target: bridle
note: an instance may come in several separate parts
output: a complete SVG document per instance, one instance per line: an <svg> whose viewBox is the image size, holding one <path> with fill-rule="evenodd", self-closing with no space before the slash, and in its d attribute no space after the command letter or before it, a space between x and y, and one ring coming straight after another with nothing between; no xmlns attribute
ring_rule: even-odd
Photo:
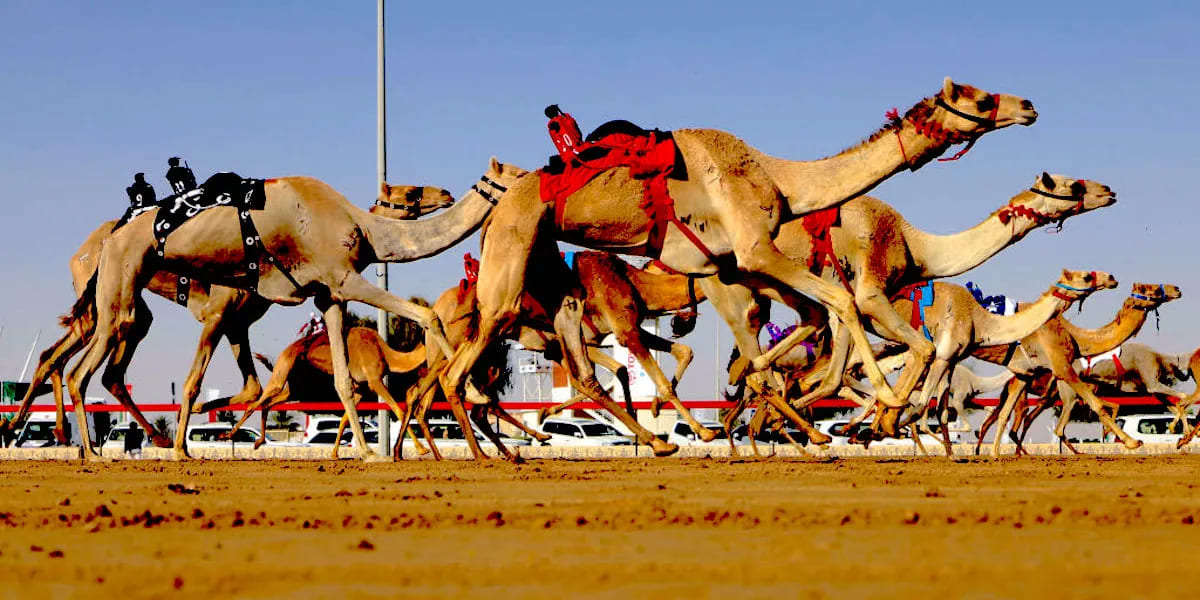
<svg viewBox="0 0 1200 600"><path fill-rule="evenodd" d="M508 188L492 180L485 175L482 175L478 184L472 185L471 190L477 193L494 206L498 204L500 198L508 189ZM480 187L481 184L492 189L486 190Z"/></svg>
<svg viewBox="0 0 1200 600"><path fill-rule="evenodd" d="M1130 297L1136 300L1153 303L1149 306L1139 306L1135 305L1134 308L1148 312L1153 310L1156 320L1156 331L1160 331L1160 316L1158 311L1159 307L1167 298L1164 284L1160 284L1157 289L1158 295L1155 297L1139 294L1135 292L1131 292Z"/></svg>
<svg viewBox="0 0 1200 600"><path fill-rule="evenodd" d="M953 156L946 158L938 158L938 162L956 161L969 151L983 132L977 133L969 133L947 129L939 123L925 119L920 121L910 118L915 130L921 135L940 145L950 146L966 141L967 145ZM987 117L966 113L953 107L939 94L935 100L935 106L941 108L954 115L978 124L986 126L989 130L995 129L1000 102L999 94L990 94L993 106ZM897 108L893 108L885 115L897 127L893 130L899 143L904 163L912 170L913 166L905 150L898 126L902 120L899 116Z"/></svg>
<svg viewBox="0 0 1200 600"><path fill-rule="evenodd" d="M375 204L384 208L395 210L402 211L406 214L406 218L413 219L420 216L420 201L425 192L425 186L418 186L410 189L406 192L404 204L393 203L388 201L377 198Z"/></svg>
<svg viewBox="0 0 1200 600"><path fill-rule="evenodd" d="M1059 290L1066 290L1082 296L1102 289L1102 286L1097 285L1083 288L1076 287L1060 282L1056 282L1053 287L1058 288L1051 291L1055 297L1068 302L1072 302L1079 299L1079 297L1074 297ZM1093 271L1090 274L1093 281L1098 281L1097 272ZM1080 301L1080 311L1082 307L1082 301Z"/></svg>
<svg viewBox="0 0 1200 600"><path fill-rule="evenodd" d="M1002 224L1007 224L1018 216L1027 218L1034 222L1036 227L1052 222L1054 218L1046 214L1023 205L1008 204L996 214ZM1075 206L1058 218L1057 226L1046 233L1060 233L1066 218L1081 213L1084 207L1084 196L1086 192L1086 186L1083 192L1069 195L1059 194L1035 188L1030 186L1029 192L1045 197L1067 201L1076 202ZM1082 183L1086 185L1086 180L1076 180Z"/></svg>

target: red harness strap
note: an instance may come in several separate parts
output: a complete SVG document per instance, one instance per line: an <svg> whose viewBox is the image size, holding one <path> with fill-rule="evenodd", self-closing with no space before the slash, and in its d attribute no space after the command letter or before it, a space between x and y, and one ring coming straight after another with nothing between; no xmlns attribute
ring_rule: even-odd
<svg viewBox="0 0 1200 600"><path fill-rule="evenodd" d="M812 239L812 247L811 252L806 262L809 269L815 273L826 264L832 265L847 291L853 293L849 279L835 253L832 242L831 227L838 223L840 215L840 206L834 206L825 209L806 214L801 219L803 227Z"/></svg>
<svg viewBox="0 0 1200 600"><path fill-rule="evenodd" d="M460 282L457 297L459 304L463 302L469 291L475 284L478 279L478 274L480 265L478 260L474 259L469 252L464 255L464 271L465 277Z"/></svg>
<svg viewBox="0 0 1200 600"><path fill-rule="evenodd" d="M671 138L659 140L652 131L649 136L633 136L625 134L612 134L594 142L584 142L578 148L577 153L593 147L609 149L605 156L584 161L578 159L568 164L562 173L550 174L543 170L539 172L540 193L543 201L555 203L555 223L561 229L564 225L566 199L605 170L617 167L628 167L632 177L643 181L643 198L639 205L652 221L647 244L647 255L660 256L668 223L673 223L710 261L715 261L715 256L692 230L679 220L674 209L674 202L669 193L667 179L674 169L676 146Z"/></svg>

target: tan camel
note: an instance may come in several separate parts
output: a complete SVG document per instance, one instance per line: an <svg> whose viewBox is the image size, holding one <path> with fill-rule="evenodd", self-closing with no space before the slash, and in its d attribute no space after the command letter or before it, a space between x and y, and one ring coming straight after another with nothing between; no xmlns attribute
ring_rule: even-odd
<svg viewBox="0 0 1200 600"><path fill-rule="evenodd" d="M1113 321L1101 328L1090 330L1081 329L1069 323L1062 316L1052 319L1032 335L1015 344L982 348L972 353L975 358L1007 367L1016 377L1005 387L1001 409L992 413L981 426L976 445L977 454L989 426L998 420L998 432L1003 432L1014 407L1026 400L1026 395L1035 384L1050 381L1064 400L1064 409L1056 428L1056 434L1072 452L1078 452L1065 436L1065 427L1070 415L1065 394L1082 397L1106 428L1120 438L1127 448L1134 449L1141 446L1141 442L1131 437L1117 426L1111 416L1103 411L1103 403L1083 382L1072 364L1080 357L1097 355L1115 348L1137 333L1146 319L1147 312L1182 296L1179 288L1172 285L1134 283L1131 293ZM991 456L999 456L1001 435L997 435L991 450ZM1014 436L1019 423L1013 423L1014 441L1021 442Z"/></svg>
<svg viewBox="0 0 1200 600"><path fill-rule="evenodd" d="M364 327L353 327L345 336L348 354L348 366L351 378L355 385L356 400L363 390L369 390L389 406L398 416L404 413L385 385L384 378L388 373L400 375L414 372L424 365L425 351L423 344L407 352L394 350L382 339L376 330ZM230 436L242 427L255 410L261 408L264 423L269 409L290 399L289 377L297 364L302 363L319 372L332 375L332 362L328 333L323 331L295 341L282 351L271 368L271 377L259 398L248 406L230 432ZM338 446L334 444L333 459L338 458ZM254 447L260 447L266 438L259 438ZM270 364L266 358L259 355L260 361ZM339 427L337 439L341 439L342 431ZM423 450L418 442L414 435L414 443Z"/></svg>
<svg viewBox="0 0 1200 600"><path fill-rule="evenodd" d="M1176 417L1169 427L1172 432L1181 420L1186 424L1186 413L1188 408L1196 399L1196 393L1188 394L1175 389L1173 385L1193 378L1200 370L1200 350L1173 356L1158 353L1145 344L1132 342L1121 345L1117 356L1095 361L1082 359L1076 367L1084 381L1098 387L1097 394L1103 396L1121 394L1141 394L1156 396ZM1175 398L1174 403L1167 398Z"/></svg>
<svg viewBox="0 0 1200 600"><path fill-rule="evenodd" d="M673 389L691 361L692 351L687 346L669 341L642 329L640 325L644 320L679 311L685 311L672 325L680 335L695 326L694 306L704 298L686 276L667 272L653 262L640 269L611 254L585 251L574 254L574 269L568 269L559 259L542 257L532 266L541 276L530 280L530 286L523 295L521 315L510 333L527 350L543 352L549 358L563 363L573 381L590 399L613 402L595 378L595 364L616 373L629 397L625 367L599 348L610 333L634 355L655 383L661 397L673 406L701 439L710 440L716 436L696 420L677 397ZM448 338L458 345L469 338L477 323L475 290L474 285L460 293L458 287L446 290L433 306L446 328ZM559 307L563 297L573 297L575 285L582 286L581 324L548 312L545 306ZM674 451L677 447L659 439L639 425L627 412L618 410L613 414L658 452ZM574 353L556 332L572 327L581 331L582 356L573 361L588 367L581 372L573 371L568 357ZM650 353L655 350L670 352L678 362L674 376L669 381ZM435 378L446 365L445 356L431 350L428 377ZM427 394L422 405L427 407L435 397ZM561 411L581 398L553 408ZM471 447L476 456L483 456L477 445ZM486 435L489 431L484 423L477 423ZM500 445L501 454L508 456L507 451Z"/></svg>
<svg viewBox="0 0 1200 600"><path fill-rule="evenodd" d="M1109 187L1096 182L1042 173L1027 190L1020 192L976 226L952 235L935 235L916 229L888 204L865 195L840 206L839 225L830 229L833 252L844 266L854 292L856 305L868 320L869 330L889 341L902 343L909 349L908 362L896 388L901 398L906 398L931 362L935 345L910 325L908 315L888 301L903 289L933 279L955 276L974 268L1040 226L1114 204L1117 198ZM824 378L801 399L800 404L836 394L844 370L847 353L836 340L831 354L836 361L823 372ZM813 256L814 239L801 222L786 224L775 244L793 259ZM755 360L757 369L769 364L778 354L788 351L787 340ZM834 268L824 268L823 276L832 283L840 283ZM842 344L849 340L842 334Z"/></svg>
<svg viewBox="0 0 1200 600"><path fill-rule="evenodd" d="M364 460L381 460L366 444L352 399L342 327L345 304L355 300L410 319L435 332L434 339L449 352L434 312L386 292L368 282L359 272L372 262L406 262L429 256L459 242L479 227L494 205L494 198L515 179L493 158L487 173L462 201L432 217L415 221L404 221L368 213L356 207L323 182L306 176L265 180L265 207L249 214L259 234L256 240L261 256L246 257L240 225L235 213L220 207L201 212L173 233L160 257L156 257L152 212L137 217L112 235L103 250L93 299L85 296L81 303L95 303L99 315L96 331L85 353L70 374L68 387L78 409L90 377L109 353L123 348L131 352L126 333L134 322L134 299L145 277L160 267L204 280L243 286L255 284L257 294L274 303L295 305L312 296L324 314L328 330L340 334L329 336L337 393L350 417L351 427ZM439 196L449 203L452 197L444 189L424 188L421 195ZM181 406L181 422L192 407ZM244 278L257 271L254 284Z"/></svg>
<svg viewBox="0 0 1200 600"><path fill-rule="evenodd" d="M1040 226L1114 204L1116 197L1109 187L1095 182L1042 173L1029 188L1017 194L975 227L952 235L935 235L914 228L891 206L868 195L853 199L840 206L838 224L829 230L830 244L854 290L856 303L867 318L872 331L886 339L904 344L918 353L925 347L932 353L933 344L911 326L908 317L900 315L888 300L901 290L931 279L957 275L975 267ZM847 367L848 339L843 333L835 343L828 360L812 364L798 360L795 347L789 347L787 339L754 360L760 368L777 361L788 352L794 355L782 363L794 370L809 366L798 387L809 391L799 400L801 405L837 394ZM769 310L769 301L742 285L726 286L711 280L701 280L704 291L721 299L714 307L745 307L730 313L722 312L741 346L756 347L763 314ZM801 220L784 224L775 243L789 256L799 261L813 256L814 239ZM909 352L905 374L915 381L924 371L933 354L916 358ZM804 323L824 323L826 317L809 309L803 316ZM823 276L831 283L842 285L834 268L824 268ZM744 358L731 368L731 377L737 380L746 363ZM909 385L903 377L897 388L905 399Z"/></svg>
<svg viewBox="0 0 1200 600"><path fill-rule="evenodd" d="M943 406L954 409L957 417L950 427L950 431L965 432L972 431L965 419L966 403L983 394L1003 388L1015 375L1006 369L992 376L981 376L960 362L954 369L944 396L945 400Z"/></svg>
<svg viewBox="0 0 1200 600"><path fill-rule="evenodd" d="M678 219L660 223L665 230L660 249L652 241L656 220L643 211L643 186L625 167L607 170L574 193L560 210L541 199L538 177L523 177L508 190L493 215L489 236L484 239L478 288L480 323L478 334L458 350L441 380L452 404L459 400L459 385L482 351L497 340L518 315L530 256L556 239L579 245L618 252L654 254L674 270L693 276L716 276L753 286L795 308L806 293L827 306L844 324L861 350L871 383L880 390L881 402L895 409L903 405L891 391L874 361L850 293L810 273L803 265L781 253L774 242L782 223L858 196L904 168L915 169L943 153L955 141L975 140L984 133L1014 124L1030 124L1037 118L1031 102L1014 96L987 93L972 87L954 84L947 77L938 95L922 101L861 144L833 157L812 162L789 161L765 155L730 134L715 130L691 129L672 132L685 179L666 182ZM778 398L768 397L775 407L815 437L821 435ZM702 251L692 238L700 240L707 251Z"/></svg>
<svg viewBox="0 0 1200 600"><path fill-rule="evenodd" d="M184 403L195 406L193 412L198 413L225 405L248 403L258 398L262 390L250 356L248 328L265 313L270 303L255 295L240 289L188 281L186 299L179 297L180 278L163 270L154 274L145 287L152 293L186 306L203 327L193 363L183 388ZM57 418L55 433L61 444L68 443L62 433L63 407L61 374L69 358L80 350L94 327L94 307L89 307L88 314L68 325L64 336L42 353L30 387L17 414L6 426L14 428L19 427L35 397L35 389L49 377L56 404ZM194 404L213 353L222 336L227 339L244 381L243 389L231 398L199 406ZM370 212L384 217L413 219L449 206L450 202L440 194L424 194L423 188L407 186L393 187L384 182L378 197ZM102 224L88 236L69 262L75 293L81 296L96 272L101 249L118 221L110 221ZM171 448L171 443L152 427L138 408L123 385L111 384L105 379L109 392L121 402L157 445ZM147 306L140 304L136 314L139 322L131 331L137 342L147 333L153 318ZM176 436L177 450L186 454L186 437Z"/></svg>

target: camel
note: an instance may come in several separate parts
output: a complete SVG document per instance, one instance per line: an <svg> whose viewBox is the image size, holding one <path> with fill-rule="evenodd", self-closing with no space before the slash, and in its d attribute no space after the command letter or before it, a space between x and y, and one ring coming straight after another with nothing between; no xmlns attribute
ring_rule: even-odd
<svg viewBox="0 0 1200 600"><path fill-rule="evenodd" d="M1119 353L1101 360L1087 360L1087 364L1081 364L1076 367L1084 381L1097 386L1099 395L1104 396L1123 393L1152 395L1160 399L1175 416L1169 430L1174 431L1177 423L1183 421L1186 425L1186 411L1196 398L1196 393L1188 394L1172 388L1175 384L1191 379L1200 371L1200 350L1173 356L1160 354L1145 344L1131 342L1118 347ZM1176 402L1171 402L1166 398L1174 398Z"/></svg>
<svg viewBox="0 0 1200 600"><path fill-rule="evenodd" d="M921 376L932 357L933 344L911 326L907 317L902 317L888 300L903 289L932 279L955 276L979 265L1039 226L1111 205L1117 200L1110 187L1096 182L1042 173L1029 188L1020 192L976 226L955 234L945 236L926 233L910 225L897 211L882 201L865 195L840 205L838 224L829 229L830 246L854 290L856 304L867 318L872 331L888 340L905 344L910 350L904 375ZM769 301L744 286L701 280L702 288L721 312L741 346L756 347L762 317L769 309ZM797 403L801 405L837 394L846 366L848 340L843 334L834 346L823 370L811 366L800 388L810 390ZM782 225L776 244L789 256L799 261L813 256L814 238L801 220ZM796 349L785 340L754 360L758 369L779 361L781 356ZM804 323L823 323L826 316L810 310L804 313ZM743 353L743 360L731 368L731 377L737 379L751 357ZM835 269L825 268L822 275L832 283L841 285ZM909 385L903 377L897 387L902 398L908 398ZM927 348L931 354L921 355L922 348ZM731 312L725 307L741 307ZM800 367L794 359L789 364Z"/></svg>
<svg viewBox="0 0 1200 600"><path fill-rule="evenodd" d="M686 179L662 181L672 200L671 208L658 208L654 218L641 209L647 189L622 166L598 174L562 204L542 202L539 177L523 177L507 190L492 216L489 235L484 238L478 287L480 322L477 334L457 351L441 379L451 405L460 401L462 381L484 349L496 341L518 316L530 257L557 240L613 252L655 255L672 269L688 275L706 277L720 274L723 280L747 284L795 308L805 293L828 307L843 322L862 353L868 375L885 405L896 410L903 405L891 391L874 361L850 293L810 273L803 265L783 254L774 243L781 225L808 213L833 206L864 193L902 169L916 169L940 155L955 142L976 140L985 133L1016 124L1031 124L1038 117L1031 102L1013 95L987 93L973 87L955 84L947 77L941 91L891 121L864 142L831 158L807 162L791 161L768 156L728 133L709 129L689 129L673 131L678 176L686 173ZM769 395L767 400L814 439L825 438L779 399ZM756 357L757 348L742 351ZM579 305L566 308L578 314ZM801 328L798 337L812 333ZM615 414L616 405L604 405Z"/></svg>
<svg viewBox="0 0 1200 600"><path fill-rule="evenodd" d="M887 340L904 344L909 350L906 366L897 386L897 395L906 399L932 359L934 344L910 325L907 315L898 311L889 300L903 289L929 280L954 276L972 269L1041 226L1112 205L1117 199L1110 187L1093 181L1073 179L1043 172L1033 183L974 227L952 235L932 235L910 225L898 212L882 201L865 195L840 206L839 224L828 231L834 255L843 263L858 307L868 321L869 330ZM814 238L799 221L785 225L776 243L783 252L795 259L813 256ZM824 378L799 401L800 405L835 394L846 365L844 359L837 359L824 372ZM766 366L779 354L788 350L786 341L755 360L757 369ZM824 268L823 276L832 283L840 283L835 268ZM831 354L835 359L848 355L836 340Z"/></svg>
<svg viewBox="0 0 1200 600"><path fill-rule="evenodd" d="M345 336L348 354L348 366L351 378L355 385L356 396L365 389L371 391L398 414L402 414L402 410L385 385L384 378L387 374L413 373L425 364L425 350L423 344L407 352L394 350L384 341L376 330L364 327L353 327ZM291 392L289 377L297 364L302 363L317 371L332 375L332 364L328 332L323 331L297 340L282 351L273 365L263 355L256 356L272 370L266 387L258 398L244 410L243 414L228 434L231 435L242 427L254 410L261 408L264 423L269 409L288 400ZM338 446L334 444L333 458L338 459ZM255 448L260 447L266 438L260 438L255 444ZM424 450L414 436L414 442L419 449ZM337 439L341 439L343 429L339 428Z"/></svg>
<svg viewBox="0 0 1200 600"><path fill-rule="evenodd" d="M981 395L1002 388L1015 376L1011 371L1005 370L991 376L981 376L965 365L960 362L954 369L950 378L948 387L945 391L945 401L944 406L955 409L957 417L950 427L950 431L967 432L972 430L965 420L966 403Z"/></svg>
<svg viewBox="0 0 1200 600"><path fill-rule="evenodd" d="M187 282L187 297L180 297L180 276L164 271L157 271L145 286L152 293L186 306L196 320L204 325L192 365L184 384L183 395L186 404L193 405L216 346L223 336L227 339L244 381L242 391L219 404L242 404L258 399L262 389L250 357L248 328L265 313L270 304L258 296L236 288ZM55 434L61 443L66 444L62 431L63 420L62 371L70 357L80 350L94 327L94 306L84 318L68 324L63 336L41 354L29 389L16 416L6 424L11 428L19 427L35 397L35 391L39 384L50 377L55 398L57 416ZM384 217L413 219L450 206L445 197L437 193L426 195L422 188L407 186L392 187L385 182L370 212ZM80 297L96 273L101 249L119 221L114 220L102 224L88 236L69 262L75 293ZM171 443L152 427L138 408L123 385L108 385L110 393L122 403L158 447L172 447ZM131 330L139 341L148 331L153 318L148 308L139 303L138 318L142 321ZM176 436L177 451L186 455L186 437ZM219 405L195 406L194 412L203 412Z"/></svg>
<svg viewBox="0 0 1200 600"><path fill-rule="evenodd" d="M94 303L98 310L97 328L82 358L70 373L68 387L78 411L90 377L109 353L133 352L127 332L136 321L134 299L148 275L161 268L199 279L239 287L250 287L267 301L294 306L313 296L324 317L330 336L331 357L338 395L349 415L352 430L364 461L385 460L366 445L351 395L352 390L342 326L346 302L357 301L395 313L433 331L444 352L450 351L434 312L376 287L359 273L371 262L406 262L433 255L457 243L477 229L492 210L496 197L516 178L493 158L487 172L461 201L431 217L410 222L368 213L353 205L324 182L311 177L289 177L264 180L265 202L262 210L246 211L258 234L251 242L252 251L244 251L241 225L233 212L220 207L203 211L177 229L156 257L153 211L135 218L112 235L102 251L95 290L78 301L75 308ZM419 188L421 196L441 197L447 204L453 197L443 189ZM183 405L179 416L185 420L192 407ZM118 371L112 378L120 381L124 374Z"/></svg>
<svg viewBox="0 0 1200 600"><path fill-rule="evenodd" d="M1127 448L1136 449L1142 444L1115 425L1112 417L1102 410L1104 404L1083 381L1072 364L1080 357L1097 355L1117 347L1139 331L1149 311L1182 296L1179 288L1173 285L1134 283L1131 292L1113 321L1099 329L1085 330L1072 325L1061 315L1049 321L1036 332L1015 344L982 348L972 353L975 358L1004 366L1016 375L1007 385L1003 394L1001 409L992 413L981 426L976 444L977 454L988 428L998 420L998 431L1003 431L1012 412L1034 385L1051 380L1047 387L1053 387L1063 398L1064 406L1055 431L1061 441L1074 453L1079 453L1066 437L1065 430L1070 414L1067 398L1082 397L1106 428L1120 438ZM991 449L991 456L998 457L1001 436L997 434ZM1015 434L1019 423L1014 423L1012 438L1020 445L1020 440Z"/></svg>
<svg viewBox="0 0 1200 600"><path fill-rule="evenodd" d="M585 251L574 253L574 269L566 269L566 264L554 257L540 257L532 266L543 276L532 280L522 299L521 316L509 334L520 342L524 349L546 353L549 358L564 363L570 377L592 400L612 402L607 392L595 381L595 364L615 373L630 398L624 366L599 348L609 333L636 358L655 383L661 397L673 406L702 440L712 440L716 434L698 422L676 396L674 389L691 360L692 352L687 346L664 339L640 328L644 320L675 312L672 325L679 336L695 326L695 305L705 297L692 287L690 277L667 271L653 262L640 269L609 253ZM445 326L448 338L457 345L469 338L472 330L477 327L476 288L472 286L461 291L457 286L443 293L433 305ZM613 414L634 431L642 431L638 438L658 451L673 450L675 445L660 440L644 429L626 412L618 410ZM579 297L583 305L579 324L548 312L544 306L559 307L563 297ZM675 357L677 364L675 374L669 381L651 354L652 350L667 351ZM572 327L581 331L581 347L576 351L562 340L558 332ZM446 363L444 355L430 350L428 378L436 378ZM539 420L550 413L562 410L581 399L577 398L546 411L539 411ZM584 353L573 362L586 366L582 371L573 371L569 355ZM469 437L468 444L477 458L483 454ZM425 395L421 406L428 406L435 396ZM491 430L477 421L485 435ZM502 445L497 445L503 455L509 456ZM582 293L571 288L581 285Z"/></svg>

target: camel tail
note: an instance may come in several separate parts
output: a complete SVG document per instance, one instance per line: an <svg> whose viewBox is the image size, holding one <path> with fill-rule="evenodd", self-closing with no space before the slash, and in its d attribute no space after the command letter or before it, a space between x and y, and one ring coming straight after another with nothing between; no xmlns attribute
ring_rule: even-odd
<svg viewBox="0 0 1200 600"><path fill-rule="evenodd" d="M414 371L421 367L425 362L426 356L424 344L419 344L413 350L406 352L394 350L385 344L380 343L385 361L387 362L388 370L393 373L409 373Z"/></svg>
<svg viewBox="0 0 1200 600"><path fill-rule="evenodd" d="M66 328L89 324L94 313L97 277L94 273L91 278L69 312L59 317L59 324Z"/></svg>
<svg viewBox="0 0 1200 600"><path fill-rule="evenodd" d="M270 358L261 353L254 353L255 358L261 362L269 371L273 371L274 367L273 363Z"/></svg>

